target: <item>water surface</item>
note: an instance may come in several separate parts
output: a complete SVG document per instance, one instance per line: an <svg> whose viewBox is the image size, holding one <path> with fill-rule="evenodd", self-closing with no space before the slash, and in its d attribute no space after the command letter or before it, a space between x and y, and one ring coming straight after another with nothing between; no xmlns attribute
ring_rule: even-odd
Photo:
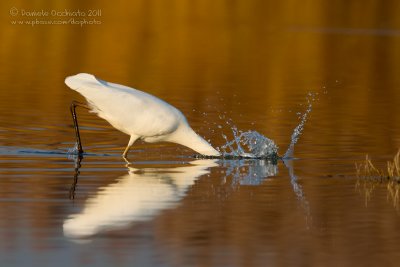
<svg viewBox="0 0 400 267"><path fill-rule="evenodd" d="M397 266L400 259L399 206L391 197L385 184L377 184L370 193L357 184L354 163L363 160L368 152L378 167L384 167L400 147L400 52L398 3L394 1L349 4L347 0L324 5L318 1L273 3L269 1L216 1L158 3L154 1L75 3L63 0L51 7L41 3L3 1L0 29L1 46L0 55L0 260L4 266L362 266ZM87 153L80 162L68 152L76 144L68 105L73 100L84 100L62 83L65 77L80 72L93 73L102 79L142 89L171 103L184 113L192 127L214 145L220 147L233 138L232 126L242 131L256 131L274 141L283 156L291 142L291 136L308 107L307 98L310 92L316 97L301 136L294 148L294 160L271 162L264 160L196 160L191 150L172 144L147 144L139 142L131 149L132 164L127 166L121 156L129 137L115 130L105 122L84 110L78 110L83 146ZM31 19L7 12L14 6L18 9L101 9L100 25L12 25L10 19Z"/></svg>

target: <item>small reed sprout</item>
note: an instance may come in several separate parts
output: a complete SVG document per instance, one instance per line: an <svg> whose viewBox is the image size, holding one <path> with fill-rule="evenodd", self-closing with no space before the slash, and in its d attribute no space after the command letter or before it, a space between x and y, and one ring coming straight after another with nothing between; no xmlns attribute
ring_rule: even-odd
<svg viewBox="0 0 400 267"><path fill-rule="evenodd" d="M395 156L393 160L393 162L387 162L387 165L388 177L398 182L400 182L400 149Z"/></svg>
<svg viewBox="0 0 400 267"><path fill-rule="evenodd" d="M364 162L355 164L357 174L357 178L362 178L367 180L371 180L383 182L384 180L400 183L400 148L393 160L387 162L387 167L386 171L376 168L367 154Z"/></svg>
<svg viewBox="0 0 400 267"><path fill-rule="evenodd" d="M386 185L388 193L387 198L392 201L395 208L398 209L400 206L400 148L397 153L394 157L392 161L388 161L386 166L386 170L378 169L372 162L367 154L363 162L355 164L356 169L357 179L356 188L360 191L364 192L366 206L369 201L375 188L380 184L386 182Z"/></svg>

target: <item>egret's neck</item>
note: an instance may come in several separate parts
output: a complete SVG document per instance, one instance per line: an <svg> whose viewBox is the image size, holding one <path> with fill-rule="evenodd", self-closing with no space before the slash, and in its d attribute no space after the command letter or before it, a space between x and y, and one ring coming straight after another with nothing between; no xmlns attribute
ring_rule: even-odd
<svg viewBox="0 0 400 267"><path fill-rule="evenodd" d="M180 129L178 129L170 139L169 141L183 145L203 155L210 156L219 156L220 154L217 150L212 147L208 142L194 132L190 127L185 125L181 125Z"/></svg>

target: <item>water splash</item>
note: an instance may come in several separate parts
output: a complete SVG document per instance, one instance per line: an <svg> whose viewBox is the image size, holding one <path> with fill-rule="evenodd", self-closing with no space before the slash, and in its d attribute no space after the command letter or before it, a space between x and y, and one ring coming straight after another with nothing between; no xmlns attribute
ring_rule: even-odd
<svg viewBox="0 0 400 267"><path fill-rule="evenodd" d="M318 93L315 93L309 92L307 98L307 108L305 112L301 115L301 113L299 113L300 122L295 128L291 136L291 142L288 148L283 157L284 158L292 158L294 153L294 145L297 143L300 136L301 135L308 117L308 116L312 110L312 105L315 100Z"/></svg>
<svg viewBox="0 0 400 267"><path fill-rule="evenodd" d="M226 144L220 147L220 151L221 150L224 157L231 157L254 158L272 158L277 157L278 147L274 142L274 141L266 137L255 131L249 131L243 132L238 130L236 126L232 126L233 140L229 141L226 135L223 134L223 138L226 140Z"/></svg>
<svg viewBox="0 0 400 267"><path fill-rule="evenodd" d="M74 147L70 148L69 147L67 153L70 154L79 154L78 149L78 145L79 144L75 143Z"/></svg>
<svg viewBox="0 0 400 267"><path fill-rule="evenodd" d="M67 152L68 158L68 159L72 160L77 161L77 160L79 157L78 143L75 143L74 147L73 148L69 148Z"/></svg>
<svg viewBox="0 0 400 267"><path fill-rule="evenodd" d="M245 132L238 130L231 120L227 120L226 122L231 128L233 135L233 140L229 141L225 134L221 134L227 143L219 148L218 148L224 158L278 158L278 147L274 141L264 136L256 131L245 131ZM313 102L317 99L318 93L309 92L307 96L307 108L304 113L298 113L300 121L293 131L291 138L291 142L283 157L287 159L293 157L294 151L294 147L302 133L305 124L312 109ZM220 119L225 119L225 116L220 117Z"/></svg>

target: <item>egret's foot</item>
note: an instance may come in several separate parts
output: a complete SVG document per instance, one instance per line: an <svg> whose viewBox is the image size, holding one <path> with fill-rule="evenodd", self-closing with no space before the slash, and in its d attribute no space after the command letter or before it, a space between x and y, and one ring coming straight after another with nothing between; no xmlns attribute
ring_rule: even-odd
<svg viewBox="0 0 400 267"><path fill-rule="evenodd" d="M77 157L78 155L79 159L82 159L83 157L84 151L82 150L78 150Z"/></svg>
<svg viewBox="0 0 400 267"><path fill-rule="evenodd" d="M127 155L122 155L122 156L124 160L128 165L131 164L131 163L126 156Z"/></svg>

